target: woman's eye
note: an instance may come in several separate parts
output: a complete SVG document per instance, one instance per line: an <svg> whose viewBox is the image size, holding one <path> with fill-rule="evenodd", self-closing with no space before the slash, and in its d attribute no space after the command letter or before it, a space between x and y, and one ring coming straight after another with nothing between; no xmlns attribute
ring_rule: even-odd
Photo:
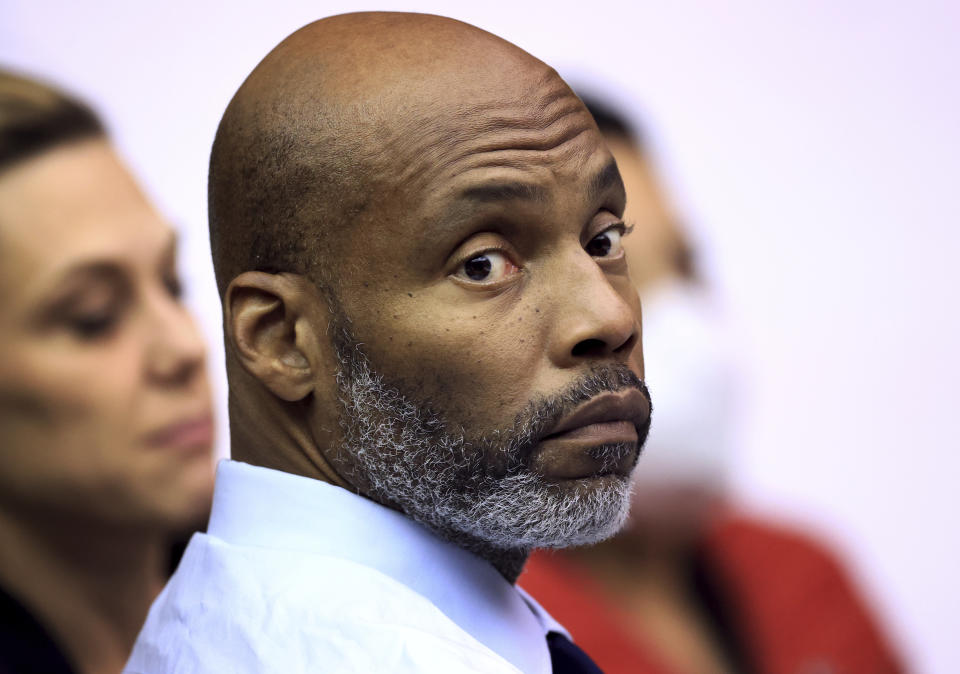
<svg viewBox="0 0 960 674"><path fill-rule="evenodd" d="M617 257L622 251L622 242L623 230L622 225L617 225L602 232L589 241L585 247L586 250L591 256L601 258L608 258Z"/></svg>
<svg viewBox="0 0 960 674"><path fill-rule="evenodd" d="M113 312L99 312L83 315L78 315L68 319L68 327L77 337L83 340L92 340L107 335L115 325L117 318Z"/></svg>
<svg viewBox="0 0 960 674"><path fill-rule="evenodd" d="M461 264L456 274L461 279L479 283L488 283L498 281L507 276L518 271L518 267L512 263L505 254L495 251L488 251L470 258Z"/></svg>

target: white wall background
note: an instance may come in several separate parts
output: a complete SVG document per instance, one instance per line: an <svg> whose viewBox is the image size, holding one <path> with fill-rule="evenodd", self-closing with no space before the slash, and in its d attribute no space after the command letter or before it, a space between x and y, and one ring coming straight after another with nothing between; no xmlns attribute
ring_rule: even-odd
<svg viewBox="0 0 960 674"><path fill-rule="evenodd" d="M223 398L219 311L205 237L205 180L209 146L223 107L249 70L279 39L310 20L343 11L387 8L437 12L466 20L512 40L580 81L594 75L619 100L645 114L673 192L692 227L707 248L709 271L742 329L744 350L751 362L751 399L736 469L738 489L752 502L816 525L846 556L917 672L948 674L960 671L960 650L956 644L960 606L960 536L958 532L960 319L960 5L947 1L827 0L709 0L521 3L511 0L459 4L420 0L363 5L356 2L56 2L52 0L4 0L0 5L0 61L67 84L103 111L122 150L164 211L182 228L185 281L213 346L213 366Z"/></svg>

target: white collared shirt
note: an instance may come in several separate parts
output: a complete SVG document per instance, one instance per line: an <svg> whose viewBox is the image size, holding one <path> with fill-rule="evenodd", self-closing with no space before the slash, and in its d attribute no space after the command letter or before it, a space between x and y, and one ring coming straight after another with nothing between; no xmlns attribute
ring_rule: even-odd
<svg viewBox="0 0 960 674"><path fill-rule="evenodd" d="M152 607L125 670L127 674L298 672L474 672L551 674L551 663L545 637L550 630L569 635L528 595L504 579L489 563L438 537L401 514L341 488L313 479L225 460L218 467L213 507L207 534L194 534L174 576Z"/></svg>

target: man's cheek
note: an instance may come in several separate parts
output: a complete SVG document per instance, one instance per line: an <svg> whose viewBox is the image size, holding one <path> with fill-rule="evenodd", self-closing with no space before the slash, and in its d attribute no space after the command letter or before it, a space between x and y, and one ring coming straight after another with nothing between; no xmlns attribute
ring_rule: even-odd
<svg viewBox="0 0 960 674"><path fill-rule="evenodd" d="M490 352L480 351L471 345L438 343L433 345L429 358L413 356L405 360L406 366L398 384L417 399L432 406L436 411L441 412L448 422L463 425L470 434L485 434L491 430L508 427L529 400L529 383L526 370L519 368Z"/></svg>

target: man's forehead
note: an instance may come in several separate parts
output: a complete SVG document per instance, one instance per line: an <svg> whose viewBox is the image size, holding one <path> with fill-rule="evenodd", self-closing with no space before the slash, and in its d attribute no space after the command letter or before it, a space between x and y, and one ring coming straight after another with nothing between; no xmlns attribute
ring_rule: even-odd
<svg viewBox="0 0 960 674"><path fill-rule="evenodd" d="M540 159L550 161L549 152L595 126L584 106L552 68L507 41L462 22L429 15L372 12L342 15L315 22L290 36L256 68L232 104L241 113L246 107L268 126L286 118L290 137L313 138L347 148L371 182L403 188L451 168L454 174L478 167L484 162L499 162L496 151L544 152Z"/></svg>
<svg viewBox="0 0 960 674"><path fill-rule="evenodd" d="M560 191L593 200L603 191L613 192L611 211L622 208L623 186L615 162L586 107L556 73L546 66L522 87L506 86L468 93L471 98L456 99L452 96L424 106L422 101L406 110L382 147L383 161L380 170L394 188L386 192L403 196L407 210L418 210L432 221L459 217L477 207L509 202L523 202L544 205L557 199ZM399 200L389 199L387 207L396 205Z"/></svg>
<svg viewBox="0 0 960 674"><path fill-rule="evenodd" d="M395 166L391 174L398 185L419 185L436 189L470 174L496 168L525 170L579 164L587 160L599 137L590 113L558 76L540 78L536 84L520 89L490 85L489 91L472 91L459 98L450 92L442 99L425 98L395 117L390 130L385 133L381 150ZM593 131L594 139L582 138Z"/></svg>

